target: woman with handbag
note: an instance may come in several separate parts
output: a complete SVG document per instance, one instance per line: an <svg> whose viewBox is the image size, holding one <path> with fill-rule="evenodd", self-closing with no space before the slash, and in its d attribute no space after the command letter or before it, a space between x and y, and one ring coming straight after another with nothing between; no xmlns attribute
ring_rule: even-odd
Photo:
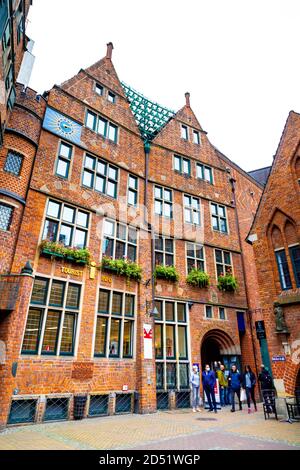
<svg viewBox="0 0 300 470"><path fill-rule="evenodd" d="M252 413L251 412L251 398L254 405L254 410L257 411L257 407L255 397L255 392L256 378L250 366L249 365L245 367L245 371L243 375L242 386L246 393L246 396L248 408L248 414Z"/></svg>

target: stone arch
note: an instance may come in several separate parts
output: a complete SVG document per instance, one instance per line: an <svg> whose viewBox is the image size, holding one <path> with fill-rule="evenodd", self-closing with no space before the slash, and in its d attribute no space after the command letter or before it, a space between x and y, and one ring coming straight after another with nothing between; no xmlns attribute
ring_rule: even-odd
<svg viewBox="0 0 300 470"><path fill-rule="evenodd" d="M235 355L240 356L241 354L240 344L235 344L232 338L229 334L222 330L218 329L211 329L203 336L201 344L201 353L203 352L203 348L206 343L211 341L216 343L219 348L220 355Z"/></svg>

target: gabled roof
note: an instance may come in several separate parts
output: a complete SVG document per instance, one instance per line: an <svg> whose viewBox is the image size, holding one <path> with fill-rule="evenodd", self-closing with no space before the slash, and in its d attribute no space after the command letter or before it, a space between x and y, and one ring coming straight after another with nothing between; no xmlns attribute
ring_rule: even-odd
<svg viewBox="0 0 300 470"><path fill-rule="evenodd" d="M121 82L122 85L129 102L136 121L140 130L142 136L145 141L152 141L153 139L175 114L175 112L150 100L123 82Z"/></svg>
<svg viewBox="0 0 300 470"><path fill-rule="evenodd" d="M247 172L253 178L260 184L264 186L266 185L269 175L271 171L271 166L267 167Z"/></svg>

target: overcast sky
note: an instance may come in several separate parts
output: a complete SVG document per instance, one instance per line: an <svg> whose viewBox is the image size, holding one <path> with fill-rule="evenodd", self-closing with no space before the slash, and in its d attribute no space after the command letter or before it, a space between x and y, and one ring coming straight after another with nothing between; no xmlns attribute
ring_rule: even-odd
<svg viewBox="0 0 300 470"><path fill-rule="evenodd" d="M105 55L107 42L112 41L114 45L113 61L120 79L126 82L149 98L176 111L184 105L184 92L191 92L191 105L201 124L213 144L245 170L250 170L271 165L289 110L300 111L300 73L299 46L300 0L76 0L33 0L27 33L35 42L34 52L36 59L30 86L39 92L50 89L54 84L59 84L95 62Z"/></svg>

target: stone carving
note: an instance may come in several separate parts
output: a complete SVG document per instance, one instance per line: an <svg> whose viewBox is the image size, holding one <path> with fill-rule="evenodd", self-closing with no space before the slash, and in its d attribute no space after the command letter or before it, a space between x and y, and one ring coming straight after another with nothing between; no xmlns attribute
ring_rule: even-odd
<svg viewBox="0 0 300 470"><path fill-rule="evenodd" d="M276 332L283 333L289 333L289 331L285 321L283 309L279 303L274 303L274 310L276 325Z"/></svg>

